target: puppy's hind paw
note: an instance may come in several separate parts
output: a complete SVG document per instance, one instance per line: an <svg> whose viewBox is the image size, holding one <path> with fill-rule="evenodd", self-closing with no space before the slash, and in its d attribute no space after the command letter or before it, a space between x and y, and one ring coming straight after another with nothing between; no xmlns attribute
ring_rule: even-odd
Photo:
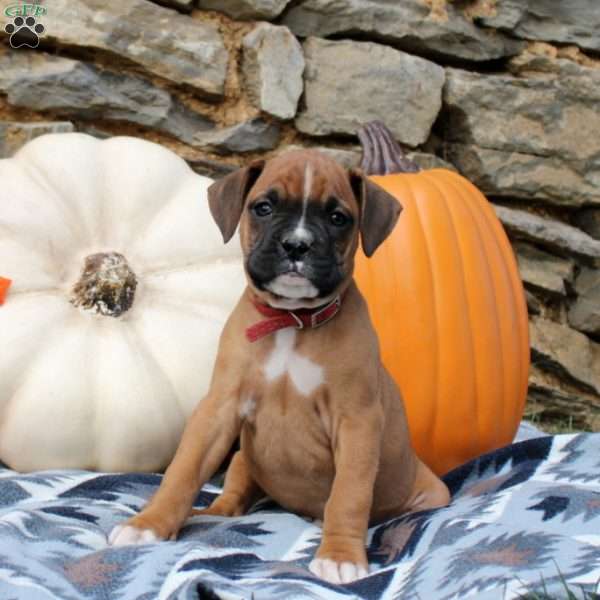
<svg viewBox="0 0 600 600"><path fill-rule="evenodd" d="M109 545L114 546L136 545L152 543L162 540L150 529L139 529L133 526L127 525L116 525L109 535L108 540Z"/></svg>
<svg viewBox="0 0 600 600"><path fill-rule="evenodd" d="M222 494L215 499L210 506L204 509L192 509L191 514L196 515L221 516L229 517L234 516L242 516L245 512L246 506L239 496L228 494Z"/></svg>
<svg viewBox="0 0 600 600"><path fill-rule="evenodd" d="M309 570L315 575L331 583L338 584L342 584L349 583L358 579L368 576L368 569L361 565L350 562L343 562L339 563L331 559L316 558L309 564Z"/></svg>

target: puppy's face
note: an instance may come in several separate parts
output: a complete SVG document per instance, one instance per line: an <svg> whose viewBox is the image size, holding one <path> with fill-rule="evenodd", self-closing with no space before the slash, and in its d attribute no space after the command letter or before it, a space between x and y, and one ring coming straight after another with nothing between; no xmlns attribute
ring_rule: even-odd
<svg viewBox="0 0 600 600"><path fill-rule="evenodd" d="M245 255L246 271L252 286L265 295L271 305L321 305L334 296L351 275L357 243L358 204L352 191L348 175L334 161L327 161L313 153L299 152L276 159L267 164L247 197L246 205L241 217L240 234Z"/></svg>
<svg viewBox="0 0 600 600"><path fill-rule="evenodd" d="M331 159L315 151L295 151L280 156L265 163L255 163L228 176L209 187L209 199L211 211L226 241L232 236L239 220L241 243L245 259L245 268L249 284L258 296L272 306L290 309L319 306L331 300L346 287L351 278L360 231L365 251L369 256L392 229L400 213L400 204L392 197L358 173L348 172Z"/></svg>

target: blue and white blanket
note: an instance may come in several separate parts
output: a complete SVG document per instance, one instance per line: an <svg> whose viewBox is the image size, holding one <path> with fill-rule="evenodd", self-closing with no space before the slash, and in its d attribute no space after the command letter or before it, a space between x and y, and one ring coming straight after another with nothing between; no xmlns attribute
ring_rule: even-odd
<svg viewBox="0 0 600 600"><path fill-rule="evenodd" d="M592 598L600 580L600 433L537 438L514 444L460 467L445 478L453 495L450 507L399 517L369 530L368 552L372 570L370 577L339 587L319 581L306 570L320 540L319 524L289 513L266 500L256 505L249 515L237 518L193 517L177 541L131 547L108 548L107 535L112 527L138 510L159 485L159 474L102 474L80 471L55 471L24 475L6 469L0 470L0 596L1 600L93 599L295 599L381 599L432 600L474 598L488 600L518 598L530 590L566 597L565 582L576 596ZM199 494L196 505L202 508L220 491L216 479Z"/></svg>

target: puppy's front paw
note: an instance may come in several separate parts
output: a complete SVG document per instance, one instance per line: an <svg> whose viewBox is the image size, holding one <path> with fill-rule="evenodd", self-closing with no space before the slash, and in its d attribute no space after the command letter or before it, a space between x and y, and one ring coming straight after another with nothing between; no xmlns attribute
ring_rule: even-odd
<svg viewBox="0 0 600 600"><path fill-rule="evenodd" d="M122 524L115 526L109 535L108 540L109 544L113 546L136 545L156 542L162 539L151 529L139 529L131 525Z"/></svg>
<svg viewBox="0 0 600 600"><path fill-rule="evenodd" d="M172 519L165 517L162 512L158 513L155 511L142 511L141 513L133 517L121 524L114 527L108 537L109 545L118 546L150 543L175 538L179 529L179 524Z"/></svg>
<svg viewBox="0 0 600 600"><path fill-rule="evenodd" d="M315 575L331 583L338 584L345 584L367 576L369 570L363 565L347 561L341 562L336 562L335 560L327 558L316 558L312 560L309 566L310 571Z"/></svg>

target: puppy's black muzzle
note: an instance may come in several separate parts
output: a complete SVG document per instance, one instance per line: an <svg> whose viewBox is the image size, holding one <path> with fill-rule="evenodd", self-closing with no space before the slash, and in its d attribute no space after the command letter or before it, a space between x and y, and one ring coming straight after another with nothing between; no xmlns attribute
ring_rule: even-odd
<svg viewBox="0 0 600 600"><path fill-rule="evenodd" d="M312 244L309 239L298 237L293 232L283 235L280 243L289 259L293 261L300 261L305 257L311 248Z"/></svg>
<svg viewBox="0 0 600 600"><path fill-rule="evenodd" d="M312 215L316 208L309 206L305 219L298 220L297 203L285 211L283 206L279 206L277 212L266 222L260 224L260 235L254 247L250 250L246 263L246 269L256 287L263 290L278 276L294 272L306 278L319 292L319 296L327 296L338 286L345 274L342 269L336 253L334 237L330 235L324 223L323 216L318 214Z"/></svg>

